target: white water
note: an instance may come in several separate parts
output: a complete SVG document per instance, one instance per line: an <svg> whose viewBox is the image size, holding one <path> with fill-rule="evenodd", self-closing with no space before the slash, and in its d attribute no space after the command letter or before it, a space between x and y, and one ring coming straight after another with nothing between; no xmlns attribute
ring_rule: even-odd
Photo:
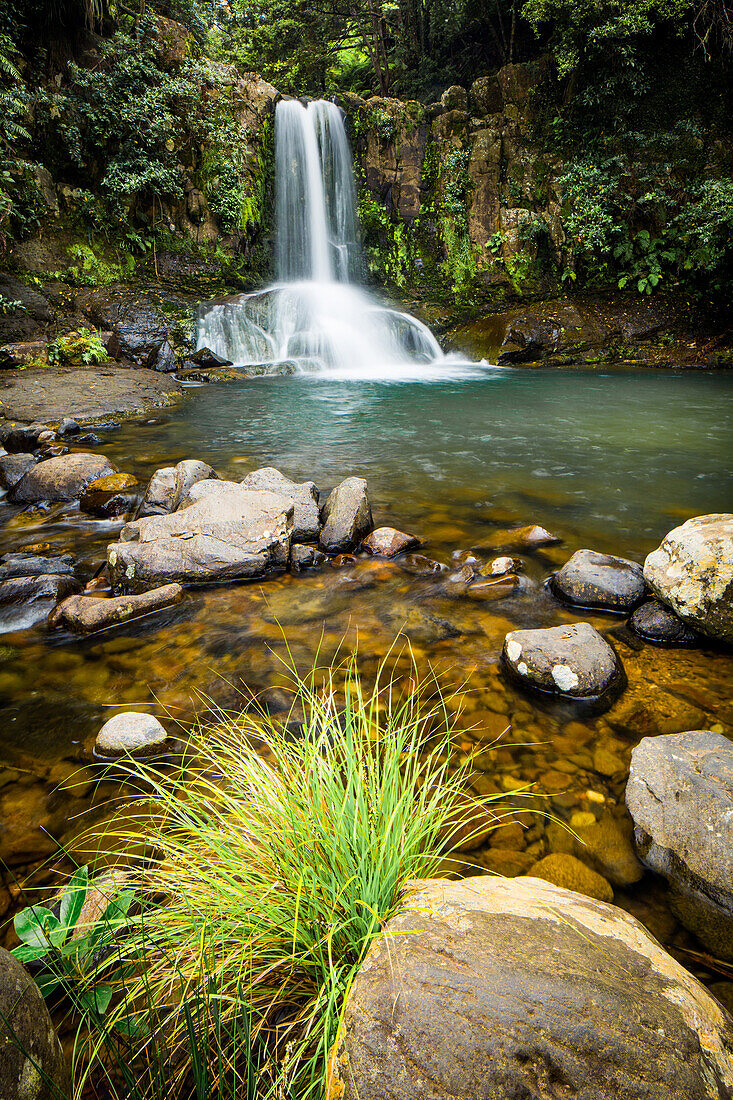
<svg viewBox="0 0 733 1100"><path fill-rule="evenodd" d="M207 347L238 365L274 365L287 362L300 372L328 372L329 377L423 377L448 363L431 331L414 316L384 306L354 282L361 268L352 160L340 110L331 102L319 101L304 106L295 100L279 102L276 111L276 257L277 283L261 291L212 307L200 320L197 347Z"/></svg>

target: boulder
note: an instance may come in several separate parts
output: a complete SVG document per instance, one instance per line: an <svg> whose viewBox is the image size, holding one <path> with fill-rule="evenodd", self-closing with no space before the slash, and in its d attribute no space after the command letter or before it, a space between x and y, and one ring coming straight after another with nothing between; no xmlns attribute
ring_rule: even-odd
<svg viewBox="0 0 733 1100"><path fill-rule="evenodd" d="M385 558L393 558L400 554L417 548L420 544L420 540L411 534L407 534L391 527L381 527L371 532L363 541L362 548L372 555Z"/></svg>
<svg viewBox="0 0 733 1100"><path fill-rule="evenodd" d="M287 497L293 502L294 509L293 532L292 537L300 542L317 542L320 531L320 522L318 500L319 494L316 485L311 481L297 483L287 478L275 468L262 468L247 475L241 483L245 489L263 490Z"/></svg>
<svg viewBox="0 0 733 1100"><path fill-rule="evenodd" d="M670 882L672 907L682 923L696 934L718 958L733 959L733 742L718 733L700 730L645 738L633 749L626 795L627 806L634 822L637 848L644 863Z"/></svg>
<svg viewBox="0 0 733 1100"><path fill-rule="evenodd" d="M668 533L659 547L647 557L644 567L644 577L658 599L686 622L712 638L733 643L733 513L694 517Z"/></svg>
<svg viewBox="0 0 733 1100"><path fill-rule="evenodd" d="M368 495L366 479L351 477L344 480L331 491L323 510L322 517L324 525L320 537L321 548L327 553L333 555L356 548L373 527L372 515Z"/></svg>
<svg viewBox="0 0 733 1100"><path fill-rule="evenodd" d="M125 712L114 716L104 723L97 735L94 748L95 755L106 757L117 757L125 755L145 756L160 752L168 739L165 729L155 717L146 713L134 712Z"/></svg>
<svg viewBox="0 0 733 1100"><path fill-rule="evenodd" d="M20 962L7 951L0 947L0 1096L5 1100L55 1100L72 1094L69 1070L43 997L36 983Z"/></svg>
<svg viewBox="0 0 733 1100"><path fill-rule="evenodd" d="M255 579L284 568L288 561L293 518L293 504L289 498L269 492L249 490L234 482L204 479L193 486L177 511L170 514L139 519L122 527L119 541L108 546L108 564L113 585L128 591L142 591L175 581L185 584L212 583L237 579Z"/></svg>
<svg viewBox="0 0 733 1100"><path fill-rule="evenodd" d="M24 453L7 454L0 457L0 488L8 490L12 489L35 464L35 460L31 454Z"/></svg>
<svg viewBox="0 0 733 1100"><path fill-rule="evenodd" d="M575 624L546 628L512 631L506 635L502 656L506 667L518 683L537 690L581 699L604 697L623 684L623 669L615 652L605 639L587 621Z"/></svg>
<svg viewBox="0 0 733 1100"><path fill-rule="evenodd" d="M293 544L291 548L290 565L291 571L297 573L309 568L314 568L320 566L326 560L326 556L315 546L311 545Z"/></svg>
<svg viewBox="0 0 733 1100"><path fill-rule="evenodd" d="M0 631L22 630L44 620L53 606L58 602L73 593L78 592L81 586L73 576L52 574L14 577L0 582Z"/></svg>
<svg viewBox="0 0 733 1100"><path fill-rule="evenodd" d="M642 639L653 644L668 646L697 646L703 641L702 635L676 615L667 607L656 599L652 598L639 605L633 612L628 621L629 628Z"/></svg>
<svg viewBox="0 0 733 1100"><path fill-rule="evenodd" d="M175 467L160 468L152 476L147 486L139 512L140 517L167 514L176 511L196 483L205 480L215 480L217 476L214 470L206 462L189 459L180 461Z"/></svg>
<svg viewBox="0 0 733 1100"><path fill-rule="evenodd" d="M644 597L646 590L642 566L630 560L600 553L586 549L577 551L554 576L551 583L552 590L559 599L579 607L600 608L616 612L629 612Z"/></svg>
<svg viewBox="0 0 733 1100"><path fill-rule="evenodd" d="M36 503L42 501L71 501L77 499L91 482L116 472L117 469L105 456L89 453L74 453L40 462L27 472L9 493L9 498L18 503Z"/></svg>
<svg viewBox="0 0 733 1100"><path fill-rule="evenodd" d="M34 554L9 554L2 558L2 565L0 565L0 582L10 578L29 577L39 577L44 575L53 574L61 576L74 576L73 560L70 555L49 558Z"/></svg>
<svg viewBox="0 0 733 1100"><path fill-rule="evenodd" d="M50 614L48 624L50 629L64 628L77 633L89 633L117 625L179 603L183 595L182 585L172 583L140 594L105 598L83 595L74 595L62 601Z"/></svg>
<svg viewBox="0 0 733 1100"><path fill-rule="evenodd" d="M672 959L638 921L613 905L585 897L536 878L503 879L488 875L455 882L429 880L406 898L406 908L391 919L372 945L349 991L336 1048L330 1053L327 1100L628 1100L717 1100L733 1094L733 1021L697 979Z"/></svg>

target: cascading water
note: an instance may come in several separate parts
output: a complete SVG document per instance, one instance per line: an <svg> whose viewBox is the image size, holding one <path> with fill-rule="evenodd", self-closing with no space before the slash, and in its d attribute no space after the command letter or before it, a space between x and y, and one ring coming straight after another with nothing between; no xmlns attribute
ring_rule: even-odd
<svg viewBox="0 0 733 1100"><path fill-rule="evenodd" d="M279 102L276 111L276 259L277 283L263 290L211 308L200 320L198 342L238 365L293 363L297 370L340 372L362 376L385 376L392 369L444 360L443 353L428 327L406 313L385 307L356 284L361 266L352 160L340 110L328 101L310 102L306 108L297 100Z"/></svg>

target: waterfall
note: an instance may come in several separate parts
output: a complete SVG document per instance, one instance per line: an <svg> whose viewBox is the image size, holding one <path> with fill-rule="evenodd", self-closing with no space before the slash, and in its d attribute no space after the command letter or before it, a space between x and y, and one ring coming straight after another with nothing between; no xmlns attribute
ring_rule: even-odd
<svg viewBox="0 0 733 1100"><path fill-rule="evenodd" d="M340 109L324 99L304 106L297 100L281 101L276 107L276 284L262 290L210 308L199 321L198 347L206 346L240 366L262 366L264 373L274 372L285 363L300 371L344 372L349 375L383 376L398 366L433 362L445 358L430 330L410 314L385 307L357 284L361 266L353 164Z"/></svg>

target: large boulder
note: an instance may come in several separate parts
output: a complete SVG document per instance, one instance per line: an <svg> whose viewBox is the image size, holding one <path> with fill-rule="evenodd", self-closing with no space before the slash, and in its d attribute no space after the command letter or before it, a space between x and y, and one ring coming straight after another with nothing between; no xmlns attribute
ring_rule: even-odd
<svg viewBox="0 0 733 1100"><path fill-rule="evenodd" d="M696 516L667 534L660 546L647 557L644 567L644 576L657 597L685 621L710 637L733 643L733 513Z"/></svg>
<svg viewBox="0 0 733 1100"><path fill-rule="evenodd" d="M320 545L327 554L337 554L355 549L366 535L372 530L373 524L366 479L349 477L336 486L329 495L323 510L322 517L324 524L320 537Z"/></svg>
<svg viewBox="0 0 733 1100"><path fill-rule="evenodd" d="M681 921L689 928L719 957L733 960L733 743L721 734L708 731L693 731L645 738L633 750L625 800L634 822L637 848L643 861L653 870L667 878L670 884L672 906Z"/></svg>
<svg viewBox="0 0 733 1100"><path fill-rule="evenodd" d="M615 651L591 624L583 622L575 624L555 627L512 631L506 635L502 656L506 667L517 682L540 691L582 699L602 698L623 684L623 670Z"/></svg>
<svg viewBox="0 0 733 1100"><path fill-rule="evenodd" d="M37 985L21 963L7 951L0 947L0 1095L3 1100L57 1100L71 1094L70 1074L61 1046L54 1029L48 1009Z"/></svg>
<svg viewBox="0 0 733 1100"><path fill-rule="evenodd" d="M139 519L122 527L119 541L108 546L108 562L113 585L131 591L142 591L172 582L191 584L258 578L285 567L288 560L293 519L293 505L290 498L263 491L246 490L237 483L215 480L203 480L194 485L175 513Z"/></svg>
<svg viewBox="0 0 733 1100"><path fill-rule="evenodd" d="M247 475L241 482L243 488L268 491L287 497L292 500L294 506L293 539L303 543L317 542L320 531L320 523L318 499L320 495L315 484L311 481L297 483L287 478L275 468L262 468Z"/></svg>
<svg viewBox="0 0 733 1100"><path fill-rule="evenodd" d="M126 595L107 598L79 595L70 596L55 607L49 617L48 624L50 629L63 628L79 633L89 633L121 624L135 618L147 615L180 602L184 591L180 584L173 583L136 595Z"/></svg>
<svg viewBox="0 0 733 1100"><path fill-rule="evenodd" d="M9 498L16 503L34 503L42 501L71 501L77 499L85 488L93 481L117 472L117 468L105 456L91 453L74 453L46 460L37 464L26 473L9 493Z"/></svg>
<svg viewBox="0 0 733 1100"><path fill-rule="evenodd" d="M733 1021L697 980L670 957L637 920L612 905L576 894L539 879L483 876L457 882L429 881L407 899L407 909L391 919L372 945L348 995L338 1043L330 1059L326 1100L640 1100L718 1100L733 1094Z"/></svg>
<svg viewBox="0 0 733 1100"><path fill-rule="evenodd" d="M630 611L644 596L646 589L642 566L630 560L600 553L585 548L574 553L565 565L554 575L551 587L556 596L565 602L582 607L601 608L616 612Z"/></svg>

